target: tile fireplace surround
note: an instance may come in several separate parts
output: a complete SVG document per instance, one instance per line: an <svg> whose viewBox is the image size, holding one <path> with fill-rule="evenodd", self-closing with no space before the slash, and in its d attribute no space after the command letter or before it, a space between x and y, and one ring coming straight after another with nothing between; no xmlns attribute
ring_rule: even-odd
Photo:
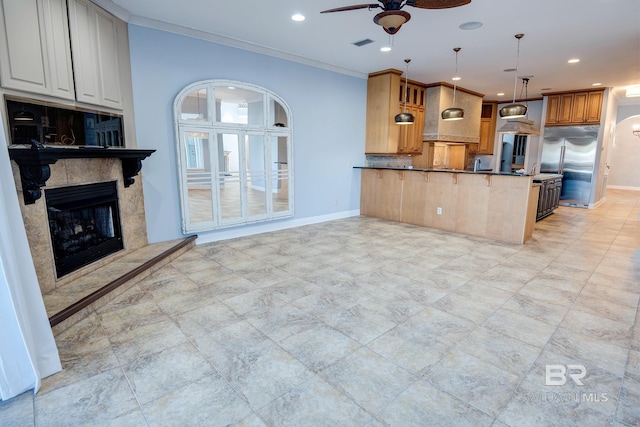
<svg viewBox="0 0 640 427"><path fill-rule="evenodd" d="M124 249L110 255L60 278L56 278L55 265L51 244L44 191L42 197L36 199L34 203L25 204L19 168L15 161L12 161L12 169L20 203L20 207L37 276L43 295L50 293L73 280L124 256L132 251L147 246L146 224L142 182L140 175L134 180L130 179L126 188L123 176L123 163L117 156L111 157L106 156L98 158L61 158L49 165L51 172L50 177L46 182L46 189L116 180L119 203Z"/></svg>

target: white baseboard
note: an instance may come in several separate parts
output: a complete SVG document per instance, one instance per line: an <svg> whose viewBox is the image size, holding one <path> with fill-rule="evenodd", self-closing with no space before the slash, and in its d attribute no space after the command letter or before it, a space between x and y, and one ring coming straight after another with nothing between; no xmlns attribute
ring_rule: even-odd
<svg viewBox="0 0 640 427"><path fill-rule="evenodd" d="M317 216L283 221L261 223L258 225L251 225L236 229L228 229L218 232L212 232L208 234L200 236L196 239L196 245L204 244L214 242L253 235L313 224L351 217L360 216L360 210L352 210Z"/></svg>
<svg viewBox="0 0 640 427"><path fill-rule="evenodd" d="M640 191L640 187L625 186L611 185L607 185L607 189L623 190Z"/></svg>

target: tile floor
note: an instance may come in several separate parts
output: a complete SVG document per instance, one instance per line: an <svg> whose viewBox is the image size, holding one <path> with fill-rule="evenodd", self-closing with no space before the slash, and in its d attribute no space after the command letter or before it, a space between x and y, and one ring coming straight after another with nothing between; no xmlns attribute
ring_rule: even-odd
<svg viewBox="0 0 640 427"><path fill-rule="evenodd" d="M640 192L608 191L607 202L594 210L563 208L537 224L533 239L522 247L363 217L351 218L195 247L56 337L65 370L44 380L39 394L26 393L0 404L0 426L108 425L113 426L374 426L640 426ZM548 365L562 365L567 371L564 376L550 370L549 380L565 385L544 385Z"/></svg>

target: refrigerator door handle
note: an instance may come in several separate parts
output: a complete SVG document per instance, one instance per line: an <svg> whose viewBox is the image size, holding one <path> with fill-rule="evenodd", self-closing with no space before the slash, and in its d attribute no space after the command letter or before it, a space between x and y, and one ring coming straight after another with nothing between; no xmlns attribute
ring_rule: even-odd
<svg viewBox="0 0 640 427"><path fill-rule="evenodd" d="M563 174L564 164L565 153L566 147L564 144L561 148L560 153L559 169L558 173L560 174Z"/></svg>

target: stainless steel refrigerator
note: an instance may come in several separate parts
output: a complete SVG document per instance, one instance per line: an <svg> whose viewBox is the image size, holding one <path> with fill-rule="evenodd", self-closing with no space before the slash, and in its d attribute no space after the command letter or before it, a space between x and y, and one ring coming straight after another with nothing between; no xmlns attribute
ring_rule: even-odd
<svg viewBox="0 0 640 427"><path fill-rule="evenodd" d="M559 202L563 205L582 207L588 207L592 190L593 180L597 151L599 126L563 126L561 127L545 127L544 134L540 169L541 173L557 173L563 175L562 190Z"/></svg>

